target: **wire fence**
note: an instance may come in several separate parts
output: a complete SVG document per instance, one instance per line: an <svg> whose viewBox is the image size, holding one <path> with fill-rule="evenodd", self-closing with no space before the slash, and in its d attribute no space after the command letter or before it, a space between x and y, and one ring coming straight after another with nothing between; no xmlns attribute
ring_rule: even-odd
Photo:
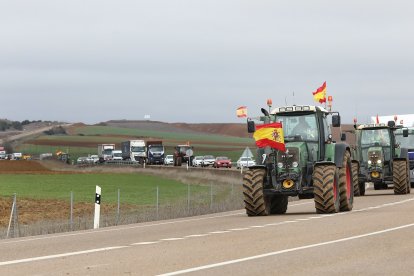
<svg viewBox="0 0 414 276"><path fill-rule="evenodd" d="M179 197L164 197L170 192L167 188L162 189L157 186L153 191L139 195L147 200L145 204L134 204L122 202L122 189L118 189L116 193L117 203L105 203L105 193L102 194L102 200L99 225L104 227L178 218L201 215L212 213L235 210L243 208L243 195L240 180L233 183L212 183L203 186L201 190L198 185L187 184L186 195ZM93 229L94 223L94 202L75 202L76 194L71 192L62 204L56 204L37 206L26 204L28 199L21 199L15 194L9 201L10 214L7 227L0 228L0 239L40 235L81 230ZM30 222L21 223L28 217L32 217Z"/></svg>

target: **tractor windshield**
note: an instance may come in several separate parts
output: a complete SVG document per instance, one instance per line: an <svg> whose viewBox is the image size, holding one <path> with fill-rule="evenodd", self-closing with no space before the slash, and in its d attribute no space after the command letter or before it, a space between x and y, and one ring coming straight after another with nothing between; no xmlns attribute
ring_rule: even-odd
<svg viewBox="0 0 414 276"><path fill-rule="evenodd" d="M363 147L380 146L385 147L383 146L389 147L390 145L390 137L389 130L386 128L382 129L365 129L362 131L361 140L361 146Z"/></svg>
<svg viewBox="0 0 414 276"><path fill-rule="evenodd" d="M390 130L387 128L383 128L381 129L363 129L361 135L361 141L362 155L363 161L367 162L368 150L371 147L382 147L384 154L384 160L389 161L391 157L391 151Z"/></svg>
<svg viewBox="0 0 414 276"><path fill-rule="evenodd" d="M403 137L402 132L395 132L396 141L400 146L401 148L414 149L414 130L412 130L410 129L408 137Z"/></svg>
<svg viewBox="0 0 414 276"><path fill-rule="evenodd" d="M283 127L284 136L286 141L293 140L309 141L318 142L318 129L315 114L311 114L303 115L297 115L293 116L277 115L276 121L281 122Z"/></svg>

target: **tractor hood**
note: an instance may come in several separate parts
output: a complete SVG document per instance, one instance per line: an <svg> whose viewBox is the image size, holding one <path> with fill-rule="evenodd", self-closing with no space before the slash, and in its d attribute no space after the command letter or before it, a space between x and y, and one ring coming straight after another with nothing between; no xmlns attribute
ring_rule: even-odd
<svg viewBox="0 0 414 276"><path fill-rule="evenodd" d="M286 167L286 165L290 168L296 168L298 169L306 165L306 161L308 160L308 154L307 147L305 142L290 142L286 144L286 152L278 152L277 159L278 165L280 169L281 165L279 164L283 164L283 167ZM296 162L295 166L294 162Z"/></svg>

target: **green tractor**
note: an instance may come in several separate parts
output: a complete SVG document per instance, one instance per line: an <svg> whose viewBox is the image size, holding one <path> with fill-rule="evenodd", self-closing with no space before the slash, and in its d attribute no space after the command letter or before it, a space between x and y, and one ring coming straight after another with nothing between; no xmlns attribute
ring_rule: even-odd
<svg viewBox="0 0 414 276"><path fill-rule="evenodd" d="M409 159L410 175L411 188L414 188L414 127L409 127L408 130L408 138L403 136L403 130L399 129L395 131L396 142L399 147L403 148L407 148L408 152Z"/></svg>
<svg viewBox="0 0 414 276"><path fill-rule="evenodd" d="M375 124L355 125L356 143L355 155L354 158L358 161L360 166L359 171L359 185L354 187L356 195L365 195L365 182L373 182L375 190L387 189L389 185L394 185L394 194L405 194L410 193L409 173L408 150L399 146L396 141L395 134L396 130L401 129L403 137L408 137L408 129L401 126L396 126L394 121L389 121L388 124Z"/></svg>
<svg viewBox="0 0 414 276"><path fill-rule="evenodd" d="M350 148L346 143L336 143L332 140L332 136L327 117L332 116L332 124L335 128L340 126L340 117L338 112L330 112L321 107L315 106L293 106L276 108L270 113L262 108L263 116L255 118L265 123L281 122L283 129L283 133L286 151L284 152L267 147L258 150L258 165L250 167L243 174L243 188L245 208L248 216L259 216L273 214L284 214L287 210L289 196L297 196L301 199L314 198L316 213L333 213L353 210L354 189L353 176L358 171L352 172ZM249 134L255 132L256 126L254 120L250 119L247 121ZM305 122L307 126L300 125ZM344 134L341 140L345 140Z"/></svg>

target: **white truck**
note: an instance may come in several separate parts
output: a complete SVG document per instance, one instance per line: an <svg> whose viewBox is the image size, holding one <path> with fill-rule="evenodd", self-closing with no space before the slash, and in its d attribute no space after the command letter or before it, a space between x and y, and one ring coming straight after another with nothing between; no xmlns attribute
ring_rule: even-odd
<svg viewBox="0 0 414 276"><path fill-rule="evenodd" d="M146 145L144 140L129 140L121 143L122 152L122 156L123 160L127 160L134 161L141 163L147 162L146 161L147 157L146 150Z"/></svg>
<svg viewBox="0 0 414 276"><path fill-rule="evenodd" d="M99 144L98 147L98 152L99 160L100 162L104 162L110 160L112 160L113 156L112 152L115 150L115 144Z"/></svg>
<svg viewBox="0 0 414 276"><path fill-rule="evenodd" d="M6 159L6 155L7 157L6 152L4 148L5 147L0 146L0 159Z"/></svg>
<svg viewBox="0 0 414 276"><path fill-rule="evenodd" d="M122 155L122 151L120 150L113 150L112 153L112 157L113 155L112 160L115 161L122 161L123 159Z"/></svg>

